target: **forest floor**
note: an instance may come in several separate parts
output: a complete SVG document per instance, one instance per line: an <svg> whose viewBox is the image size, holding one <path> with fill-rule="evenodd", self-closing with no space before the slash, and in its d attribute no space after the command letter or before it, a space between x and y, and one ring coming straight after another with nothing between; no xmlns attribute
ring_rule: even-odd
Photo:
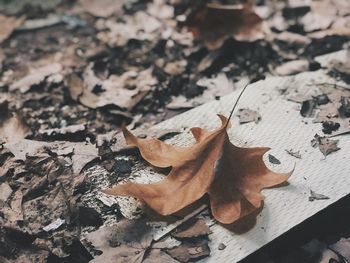
<svg viewBox="0 0 350 263"><path fill-rule="evenodd" d="M121 136L121 127L126 124L130 130L137 129L140 137L172 138L182 129L152 131L148 129L154 125L205 103L217 100L247 85L272 76L288 76L325 69L330 77L343 83L342 87L334 87L326 94L319 94L315 97L295 97L294 101L299 104L301 116L320 123L326 136L350 133L350 52L345 53L345 62L334 60L325 67L314 59L318 56L350 48L350 4L348 0L259 0L255 3L231 0L213 1L166 0L81 0L77 1L53 0L0 0L0 242L0 262L89 262L95 256L94 262L181 262L196 261L210 256L208 245L210 231L204 220L191 218L172 235L172 243L153 242L149 237L137 240L134 244L120 242L119 237L125 235L134 236L145 227L144 217L127 233L130 223L117 205L109 206L101 201L98 209L87 205L86 197L92 198L91 189L94 185L85 172L97 164L104 168L109 179L103 185L107 187L128 177L141 157L119 141ZM253 262L322 262L349 262L350 238L350 225L343 220L350 217L348 201L342 203L300 230L305 234L302 240L292 244L288 236L275 241L265 249L246 261ZM102 227L111 218L118 223L119 238L109 241L109 247L99 240L107 238ZM338 150L337 143L317 136L315 144L325 156ZM248 122L259 122L259 113L249 109L240 109L241 126ZM337 222L321 232L322 222ZM319 199L328 197L314 193L310 198ZM88 244L82 240L82 233L88 233ZM123 257L125 261L113 261L113 257ZM271 156L271 163L280 161ZM122 155L133 158L117 158Z"/></svg>

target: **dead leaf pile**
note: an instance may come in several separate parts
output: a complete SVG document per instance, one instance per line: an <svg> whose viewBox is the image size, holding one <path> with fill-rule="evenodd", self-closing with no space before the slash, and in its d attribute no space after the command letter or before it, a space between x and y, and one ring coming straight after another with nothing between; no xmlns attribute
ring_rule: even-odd
<svg viewBox="0 0 350 263"><path fill-rule="evenodd" d="M123 1L116 3L110 0L100 1L91 0L77 1L72 14L50 13L62 1L52 0L47 3L25 1L1 4L0 9L7 14L5 18L24 19L25 24L14 37L10 37L10 43L0 48L0 57L5 70L1 76L0 84L9 86L11 93L22 97L16 106L30 127L36 127L32 139L42 139L37 130L58 129L77 124L86 124L87 133L106 133L116 129L120 124L132 120L130 112L141 114L144 120L149 112L156 114L155 123L172 115L171 111L191 108L227 94L240 86L238 79L257 80L274 67L279 75L291 74L312 68L312 59L315 55L339 49L346 39L338 40L322 46L305 34L296 33L293 27L301 26L299 19L311 13L324 13L315 2L283 5L275 10L270 5L253 7L250 1L235 5L204 3L191 4L183 1L172 3L162 0L141 4L137 1ZM332 25L341 18L346 20L346 5L336 3L337 13L331 12L327 17L332 17ZM28 40L33 30L39 30L37 41ZM30 17L25 19L21 16L26 6L30 12ZM267 24L277 33L264 35ZM68 39L60 36L71 35L77 39ZM203 44L215 50L202 49ZM57 36L47 35L57 31ZM54 47L51 42L60 43ZM43 104L51 107L40 108ZM331 1L324 5L332 6ZM66 96L67 89L71 97ZM41 9L42 16L37 15ZM194 36L198 41L193 42Z"/></svg>
<svg viewBox="0 0 350 263"><path fill-rule="evenodd" d="M141 72L129 71L120 76L112 75L107 80L102 80L96 77L90 68L84 74L84 80L82 80L76 75L67 76L67 84L69 88L72 99L77 100L86 107L94 109L104 107L110 105L114 105L122 109L126 109L130 111L151 91L152 87L157 83L155 78L151 75L151 69L148 69ZM96 94L93 90L99 88L101 91Z"/></svg>
<svg viewBox="0 0 350 263"><path fill-rule="evenodd" d="M228 119L223 116L219 115L223 126L211 132L198 127L190 129L197 142L194 146L188 148L169 145L156 139L140 139L131 134L127 129L123 130L127 143L132 146L138 147L143 157L154 166L161 167L172 167L171 172L160 182L147 185L132 183L121 184L104 191L108 194L119 195L130 195L141 199L154 210L163 215L172 214L186 207L206 194L209 194L212 214L220 223L229 224L250 213L262 205L263 196L260 192L263 188L275 186L286 181L291 173L283 174L274 173L267 168L262 159L262 155L270 148L240 148L235 146L230 142L226 131L228 124Z"/></svg>
<svg viewBox="0 0 350 263"><path fill-rule="evenodd" d="M310 97L309 95L305 101L305 98L302 99L300 113L303 117L312 118L314 122L318 123L322 123L322 132L326 134L330 134L333 136L349 133L350 131L350 116L349 112L350 106L349 99L350 101L350 91L341 87L337 87L336 89L325 91L325 93Z"/></svg>
<svg viewBox="0 0 350 263"><path fill-rule="evenodd" d="M147 1L85 0L73 1L51 0L0 0L0 249L0 260L10 261L65 262L84 263L93 259L78 239L83 231L95 231L102 223L119 220L119 208L101 203L91 193L95 190L125 179L135 168L133 160L129 160L126 155L137 153L129 146L139 146L142 152L148 151L148 142L156 147L144 158L157 165L173 167L170 175L156 185L144 186L130 185L120 186L122 190L142 199L160 212L171 213L207 194L211 197L212 211L220 222L233 222L261 205L261 188L286 180L267 170L261 159L266 148L243 149L230 145L224 127L212 132L197 128L192 131L198 142L191 148L172 147L149 138L167 136L169 131L148 130L152 125L190 108L215 100L251 82L263 79L267 74L292 75L302 71L317 70L321 66L314 61L315 56L325 54L345 48L349 40L349 5L347 0L276 1L258 1L254 7L251 1L175 1L161 0ZM174 238L181 243L171 247L159 243L132 248L128 242L122 244L120 251L111 252L102 241L97 246L111 254L126 252L126 259L142 260L133 251L145 256L142 262L156 262L195 261L209 254L206 230L202 223L195 223L196 232L190 229ZM302 115L321 122L325 132L334 136L350 132L350 96L348 91L335 92L333 88L314 96L302 99ZM110 174L104 182L88 178L82 173L96 159ZM328 67L330 77L349 83L349 64L336 61ZM129 123L143 131L136 133L142 140L129 135L129 140L138 142L127 145L119 132L121 126ZM327 154L337 148L336 143L322 136L315 139L315 145ZM240 123L260 121L260 114L252 110L243 109L239 113ZM153 151L159 151L167 159L180 152L192 157L187 160L175 158L176 163L159 157L153 160ZM232 187L218 194L225 181L233 181ZM245 179L249 169L256 169L257 178ZM248 162L257 162L257 167L248 168ZM276 178L273 182L264 182L265 178ZM301 154L289 152L299 159ZM174 197L177 192L183 199Z"/></svg>
<svg viewBox="0 0 350 263"><path fill-rule="evenodd" d="M192 218L191 220L179 228L172 234L178 241L169 243L165 240L155 241L152 235L152 227L144 220L130 220L124 219L113 226L103 227L87 235L86 241L90 243L98 254L91 262L113 262L117 259L121 262L139 263L156 262L187 262L200 259L209 256L210 252L207 235L211 232L203 219Z"/></svg>
<svg viewBox="0 0 350 263"><path fill-rule="evenodd" d="M0 178L3 182L0 186L1 191L0 202L2 213L2 227L0 232L5 241L0 238L0 242L6 242L6 238L11 239L11 249L24 248L32 246L42 253L49 252L59 258L70 256L70 248L76 240L83 220L76 221L83 210L77 208L81 205L78 200L85 183L85 176L80 174L85 165L98 157L98 151L95 145L82 143L58 142L44 142L28 140L18 137L22 130L13 130L13 136L5 140L4 148L0 153L3 164L0 169ZM28 236L25 242L21 242L21 235ZM15 251L8 250L8 254L12 255ZM40 240L35 238L40 236Z"/></svg>

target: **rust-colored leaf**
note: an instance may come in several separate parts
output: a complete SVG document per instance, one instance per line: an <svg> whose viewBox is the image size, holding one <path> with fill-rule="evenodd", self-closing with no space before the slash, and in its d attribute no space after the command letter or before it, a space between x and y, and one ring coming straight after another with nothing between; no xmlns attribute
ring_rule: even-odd
<svg viewBox="0 0 350 263"><path fill-rule="evenodd" d="M152 184L145 184L129 183L118 185L103 192L114 195L129 195L140 199L147 203L151 208L163 215L168 215L176 212L192 203L208 193L210 198L212 213L217 220L224 224L232 223L258 208L262 205L263 196L260 191L264 188L275 186L284 182L288 179L291 173L275 173L268 169L264 163L262 157L269 149L265 147L253 148L241 148L231 144L226 130L230 121L226 117L219 115L222 123L221 127L211 131L197 127L190 129L196 140L195 144L190 147L173 146L156 139L141 139L136 137L126 129L123 130L127 143L131 146L138 147L144 159L158 167L172 167L171 172L162 181Z"/></svg>

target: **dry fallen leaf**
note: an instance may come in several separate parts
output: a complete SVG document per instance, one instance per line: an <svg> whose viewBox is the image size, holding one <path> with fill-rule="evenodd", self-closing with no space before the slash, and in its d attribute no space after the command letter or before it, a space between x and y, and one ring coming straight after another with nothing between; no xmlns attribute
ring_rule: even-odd
<svg viewBox="0 0 350 263"><path fill-rule="evenodd" d="M336 0L323 0L321 1L310 1L310 6L311 10L305 16L301 18L300 22L303 24L305 32L312 32L307 35L313 38L323 38L327 36L332 36L336 35L345 36L349 36L349 16L350 10L349 6L348 1Z"/></svg>
<svg viewBox="0 0 350 263"><path fill-rule="evenodd" d="M44 194L38 197L31 199L27 201L23 201L22 208L23 206L23 216L26 222L26 229L28 233L32 235L36 235L42 232L44 227L48 225L54 221L59 218L64 219L67 224L71 224L73 216L75 215L76 205L76 201L77 197L72 196L72 192L70 189L66 189L61 186L56 186L56 187ZM52 252L57 255L62 255L66 254L61 249ZM51 232L55 232L52 229Z"/></svg>
<svg viewBox="0 0 350 263"><path fill-rule="evenodd" d="M211 131L197 127L190 129L197 142L191 147L182 147L169 145L157 139L141 139L136 137L125 128L123 132L128 144L139 148L142 156L153 165L164 168L172 166L172 170L164 179L157 183L151 184L145 184L129 183L118 185L103 192L114 195L129 195L141 199L157 212L163 215L168 215L178 211L199 199L206 193L210 195L211 209L214 216L219 222L226 224L231 223L262 206L263 196L260 191L264 188L275 186L284 182L288 179L291 173L275 173L269 170L263 162L262 157L269 149L265 147L253 148L242 148L234 146L230 141L226 130L230 122L226 117L219 115L222 123L221 127Z"/></svg>
<svg viewBox="0 0 350 263"><path fill-rule="evenodd" d="M29 129L27 126L18 115L13 115L13 116L4 120L3 121L0 125L0 141L3 141L9 143L15 143L22 140L23 139L29 134Z"/></svg>
<svg viewBox="0 0 350 263"><path fill-rule="evenodd" d="M112 263L116 262L125 263L142 263L146 252L151 244L152 240L152 236L150 233L150 227L146 225L144 220L135 221L127 220L125 219L112 226L101 228L88 234L86 238L94 247L102 252L102 254L89 262L98 263Z"/></svg>
<svg viewBox="0 0 350 263"><path fill-rule="evenodd" d="M104 80L97 78L89 67L84 73L84 80L80 79L76 74L71 74L65 79L72 99L77 100L86 107L94 109L110 105L114 105L124 109L130 110L138 104L150 91L157 82L155 78L153 77L151 68L139 72L131 71L126 72L119 76L115 75L111 75L108 79ZM98 95L93 92L94 88L98 86L103 90Z"/></svg>
<svg viewBox="0 0 350 263"><path fill-rule="evenodd" d="M96 27L101 31L97 34L97 38L101 41L111 46L124 46L132 39L143 40L141 41L147 40L152 41L160 35L162 30L165 26L156 17L151 15L150 8L153 5L149 5L145 12L141 10L133 14L132 16L124 14L123 17L123 21L115 20L114 18L102 20L96 22ZM157 14L161 14L159 11Z"/></svg>
<svg viewBox="0 0 350 263"><path fill-rule="evenodd" d="M239 109L239 111L237 115L239 118L239 123L242 124L252 122L258 123L261 119L261 115L256 111L246 108L242 108L244 109Z"/></svg>
<svg viewBox="0 0 350 263"><path fill-rule="evenodd" d="M296 60L287 62L275 68L275 72L279 75L282 76L291 75L306 71L309 69L309 62L305 59L299 59L301 60Z"/></svg>
<svg viewBox="0 0 350 263"><path fill-rule="evenodd" d="M38 85L44 81L48 78L51 77L50 82L59 82L62 80L62 76L60 74L62 70L63 69L61 64L57 63L52 63L42 67L30 69L30 72L24 77L10 85L10 91L19 90L23 93L28 92L31 88L32 86L37 85Z"/></svg>
<svg viewBox="0 0 350 263"><path fill-rule="evenodd" d="M15 17L10 17L0 14L0 26L1 24L0 31L0 43L7 39L17 27L18 27L23 23L24 19L24 17L17 18Z"/></svg>
<svg viewBox="0 0 350 263"><path fill-rule="evenodd" d="M305 16L301 18L301 22L304 26L304 30L307 32L311 32L313 31L327 29L332 23L334 19L337 12L337 7L334 0L325 0L321 1L311 1L310 6L311 10Z"/></svg>
<svg viewBox="0 0 350 263"><path fill-rule="evenodd" d="M337 151L340 149L337 145L339 141L340 140L333 140L326 137L322 137L317 134L316 134L311 142L311 145L314 147L318 147L321 152L322 152L324 156L326 156L333 152Z"/></svg>
<svg viewBox="0 0 350 263"><path fill-rule="evenodd" d="M340 36L349 37L350 35L350 28L346 27L333 27L328 29L315 32L309 34L310 37L314 39L321 39L330 36Z"/></svg>
<svg viewBox="0 0 350 263"><path fill-rule="evenodd" d="M207 235L211 232L209 228L203 219L199 219L194 221L193 220L186 223L182 226L178 228L176 232L172 233L172 237L173 236L177 238L190 238Z"/></svg>
<svg viewBox="0 0 350 263"><path fill-rule="evenodd" d="M184 262L195 261L208 256L210 255L210 249L208 245L208 241L205 239L200 239L202 240L197 240L193 242L185 242L176 248L168 249L167 252L170 255L175 259L181 262Z"/></svg>
<svg viewBox="0 0 350 263"><path fill-rule="evenodd" d="M98 149L94 144L81 142L62 142L58 141L54 142L47 142L31 140L23 139L12 143L6 143L5 148L9 150L14 156L14 160L20 160L25 161L27 158L27 156L34 156L43 148L47 149L51 152L56 154L59 156L69 156L71 157L73 173L78 175L86 165L95 159L99 158Z"/></svg>
<svg viewBox="0 0 350 263"><path fill-rule="evenodd" d="M210 49L216 49L221 47L227 37L231 36L240 41L254 41L263 38L264 34L262 28L262 19L253 11L250 3L243 5L231 5L209 4L190 17L186 23L188 28L196 38L204 40L206 45Z"/></svg>

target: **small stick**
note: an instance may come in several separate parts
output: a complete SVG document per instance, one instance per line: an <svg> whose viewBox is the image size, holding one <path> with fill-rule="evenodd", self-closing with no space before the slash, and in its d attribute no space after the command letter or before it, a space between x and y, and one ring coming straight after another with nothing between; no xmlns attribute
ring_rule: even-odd
<svg viewBox="0 0 350 263"><path fill-rule="evenodd" d="M250 83L246 84L245 86L240 93L232 109L228 118L228 120L226 126L228 125L229 121L230 120L237 105L241 97L246 89Z"/></svg>

